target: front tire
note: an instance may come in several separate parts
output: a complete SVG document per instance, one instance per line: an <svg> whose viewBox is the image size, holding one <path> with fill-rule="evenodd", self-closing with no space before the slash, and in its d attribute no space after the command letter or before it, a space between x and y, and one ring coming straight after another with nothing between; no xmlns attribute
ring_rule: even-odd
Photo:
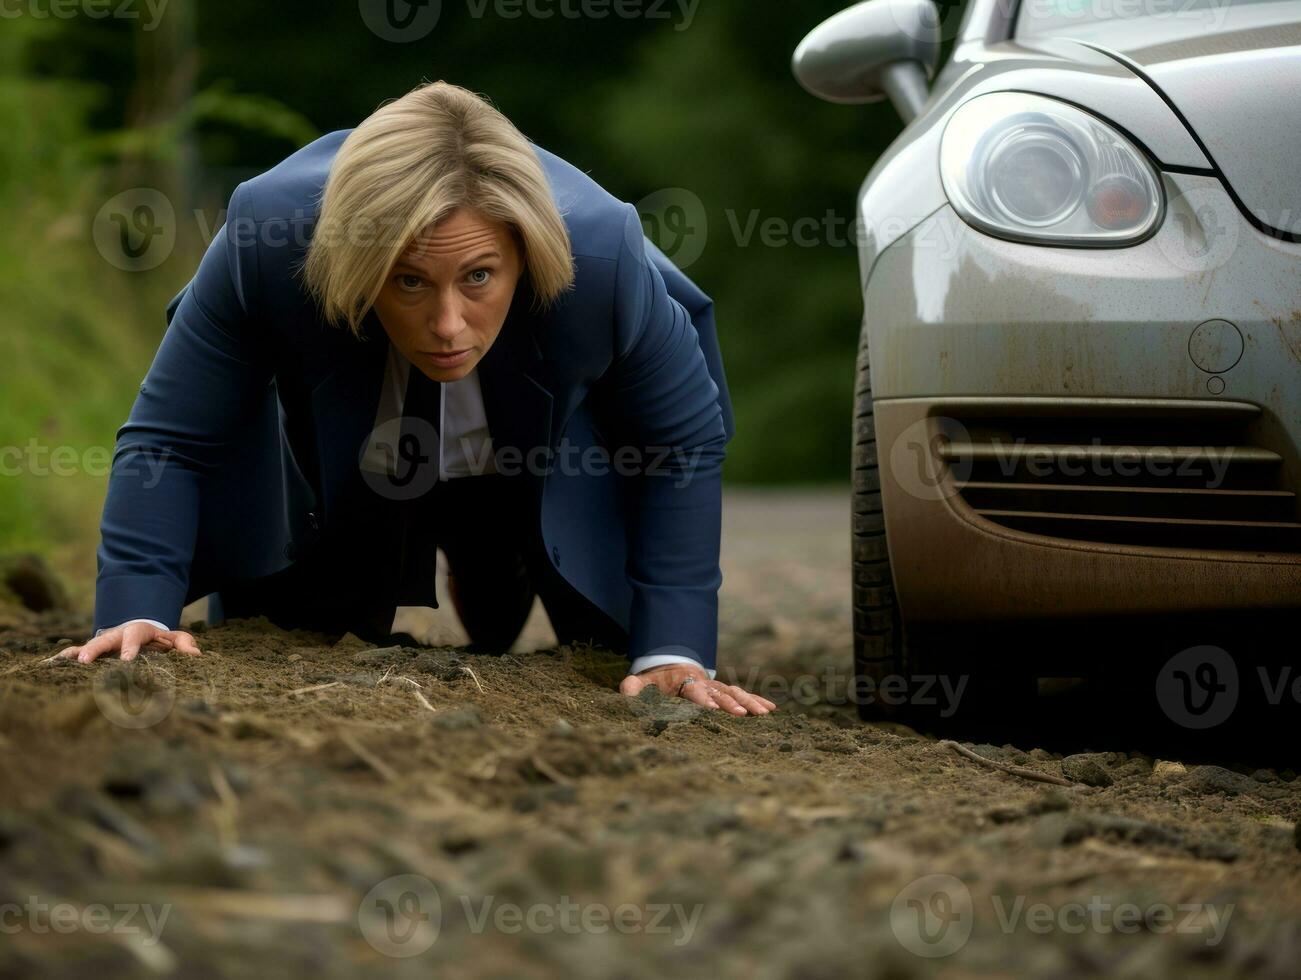
<svg viewBox="0 0 1301 980"><path fill-rule="evenodd" d="M909 676L901 615L897 603L887 542L881 490L880 461L876 435L866 326L860 340L854 403L852 460L853 503L852 510L852 580L853 638L855 679L852 688L860 719L867 721L889 720L901 714L898 708L884 703L880 697L866 696L865 692L876 692L883 681L890 676Z"/></svg>
<svg viewBox="0 0 1301 980"><path fill-rule="evenodd" d="M877 441L866 328L862 330L858 360L853 429L852 584L854 675L851 693L861 720L869 722L889 721L974 731L1002 731L1022 717L1035 696L1037 680L1035 674L1008 656L1008 643L998 641L982 626L940 628L923 634L907 632L895 591L881 489L880 450ZM936 702L937 682L942 677L941 691L962 691L952 702Z"/></svg>

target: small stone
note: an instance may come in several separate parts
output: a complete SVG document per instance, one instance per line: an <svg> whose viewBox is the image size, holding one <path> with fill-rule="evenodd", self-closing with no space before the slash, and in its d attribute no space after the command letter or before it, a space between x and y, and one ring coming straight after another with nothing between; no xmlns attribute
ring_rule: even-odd
<svg viewBox="0 0 1301 980"><path fill-rule="evenodd" d="M403 647L398 646L393 646L366 650L356 653L353 658L356 663L369 665L384 664L396 660L402 656Z"/></svg>
<svg viewBox="0 0 1301 980"><path fill-rule="evenodd" d="M647 733L652 736L657 737L663 733L668 728L670 723L665 719L654 719L647 725Z"/></svg>
<svg viewBox="0 0 1301 980"><path fill-rule="evenodd" d="M1182 843L1183 837L1179 831L1141 820L1112 814L1095 814L1090 819L1096 833L1114 840L1118 840L1137 845L1165 845L1176 846Z"/></svg>
<svg viewBox="0 0 1301 980"><path fill-rule="evenodd" d="M299 654L294 653L290 655L286 658L288 662L292 663L302 661L303 657Z"/></svg>
<svg viewBox="0 0 1301 980"><path fill-rule="evenodd" d="M1051 813L1042 817L1031 834L1031 842L1040 847L1050 848L1074 845L1092 835L1093 829L1089 821L1080 816L1064 813Z"/></svg>
<svg viewBox="0 0 1301 980"><path fill-rule="evenodd" d="M1076 754L1064 758L1061 762L1063 774L1074 781L1095 787L1106 787L1112 785L1114 780L1107 768L1102 754Z"/></svg>
<svg viewBox="0 0 1301 980"><path fill-rule="evenodd" d="M987 816L994 824L1006 824L1016 822L1023 818L1024 814L1022 811L1014 807L998 807L988 812Z"/></svg>
<svg viewBox="0 0 1301 980"><path fill-rule="evenodd" d="M474 705L459 709L442 711L430 717L429 723L434 727L446 731L457 731L473 729L482 727L484 720L480 710Z"/></svg>
<svg viewBox="0 0 1301 980"><path fill-rule="evenodd" d="M1152 766L1150 760L1139 758L1123 759L1113 767L1112 774L1114 778L1141 777L1145 778L1151 774Z"/></svg>
<svg viewBox="0 0 1301 980"><path fill-rule="evenodd" d="M1183 778L1187 773L1187 769L1182 763L1170 761L1159 760L1154 765L1152 771L1152 778L1160 780L1171 780Z"/></svg>
<svg viewBox="0 0 1301 980"><path fill-rule="evenodd" d="M1183 788L1188 792L1201 795L1210 794L1220 794L1228 796L1234 796L1245 793L1251 793L1257 790L1257 783L1251 778L1218 766L1204 765L1191 770L1183 783Z"/></svg>
<svg viewBox="0 0 1301 980"><path fill-rule="evenodd" d="M555 721L551 727L550 734L553 737L564 738L571 737L575 731L574 726L569 722L562 718Z"/></svg>
<svg viewBox="0 0 1301 980"><path fill-rule="evenodd" d="M778 751L783 752L793 752L794 748L793 743L789 741L783 741L778 744Z"/></svg>

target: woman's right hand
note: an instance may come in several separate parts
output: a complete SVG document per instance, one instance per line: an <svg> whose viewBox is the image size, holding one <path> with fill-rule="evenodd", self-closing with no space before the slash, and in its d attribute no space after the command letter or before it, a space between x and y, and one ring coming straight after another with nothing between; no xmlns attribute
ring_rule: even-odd
<svg viewBox="0 0 1301 980"><path fill-rule="evenodd" d="M121 660L128 662L135 659L143 647L153 646L166 650L173 650L192 655L202 655L191 633L179 630L166 630L148 622L137 620L107 630L80 646L70 646L59 652L56 657L67 659L75 659L82 664L89 664L101 656L119 653Z"/></svg>

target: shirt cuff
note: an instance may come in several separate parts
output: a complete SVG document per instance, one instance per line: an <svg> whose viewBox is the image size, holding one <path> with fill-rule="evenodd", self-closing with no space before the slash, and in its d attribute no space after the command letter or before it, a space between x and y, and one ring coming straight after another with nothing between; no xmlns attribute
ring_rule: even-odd
<svg viewBox="0 0 1301 980"><path fill-rule="evenodd" d="M684 656L662 654L637 657L632 663L629 670L629 674L637 674L653 668L673 664L687 664L701 667L699 662ZM716 670L709 669L705 671L712 680L716 678Z"/></svg>
<svg viewBox="0 0 1301 980"><path fill-rule="evenodd" d="M171 628L160 622L152 619L141 618L130 620L120 624L118 628L132 623L141 622L148 623L163 631L170 631ZM95 636L97 637L110 628L102 628L96 631Z"/></svg>

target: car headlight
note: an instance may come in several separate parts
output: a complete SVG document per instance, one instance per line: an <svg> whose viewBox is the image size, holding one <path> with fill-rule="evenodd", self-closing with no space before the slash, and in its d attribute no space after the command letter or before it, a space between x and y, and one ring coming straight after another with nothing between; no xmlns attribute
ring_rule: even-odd
<svg viewBox="0 0 1301 980"><path fill-rule="evenodd" d="M942 140L941 165L944 187L953 206L963 219L988 234L1017 241L1086 247L1121 247L1136 244L1150 236L1160 224L1166 203L1157 173L1140 150L1116 129L1072 105L1044 97L1019 93L996 93L975 98L959 108L949 120Z"/></svg>

